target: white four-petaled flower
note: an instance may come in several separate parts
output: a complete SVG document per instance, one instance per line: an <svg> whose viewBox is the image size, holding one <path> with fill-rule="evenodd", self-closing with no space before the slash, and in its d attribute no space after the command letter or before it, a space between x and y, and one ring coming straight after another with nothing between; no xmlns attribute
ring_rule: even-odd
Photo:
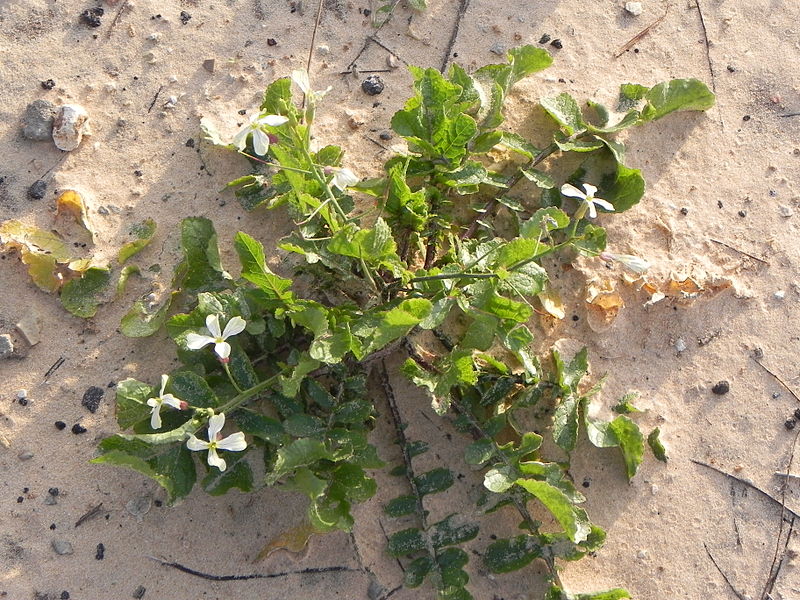
<svg viewBox="0 0 800 600"><path fill-rule="evenodd" d="M221 360L227 361L230 355L231 347L225 340L240 333L245 329L246 323L244 319L239 316L233 317L226 325L223 332L221 329L218 315L211 314L206 317L206 326L211 335L205 335L194 333L187 334L186 339L187 347L192 350L198 350L209 344L215 344L214 350Z"/></svg>
<svg viewBox="0 0 800 600"><path fill-rule="evenodd" d="M248 135L252 132L253 138L253 146L255 153L261 156L265 156L269 148L270 141L269 134L263 128L264 125L276 127L285 124L289 120L286 116L272 115L252 115L249 122L234 136L233 141L234 145L241 151L245 149Z"/></svg>
<svg viewBox="0 0 800 600"><path fill-rule="evenodd" d="M152 407L150 424L152 429L159 429L162 424L160 413L162 405L165 404L174 408L181 410L187 406L187 403L178 399L172 394L165 394L164 391L169 378L167 374L162 374L161 381L161 388L158 397L148 398L147 405Z"/></svg>
<svg viewBox="0 0 800 600"><path fill-rule="evenodd" d="M247 446L243 432L236 432L223 439L220 433L225 423L225 416L223 412L210 417L208 424L208 442L199 439L194 435L190 435L187 444L188 449L194 451L199 451L208 450L208 456L207 461L209 465L217 467L221 472L226 470L226 461L217 454L217 450L238 451L243 451Z"/></svg>
<svg viewBox="0 0 800 600"><path fill-rule="evenodd" d="M595 205L599 206L609 211L614 211L613 205L609 202L600 198L596 198L594 195L597 191L596 187L587 183L582 184L585 192L566 182L560 190L563 195L581 199L586 203L588 209L589 217L594 219L597 215Z"/></svg>
<svg viewBox="0 0 800 600"><path fill-rule="evenodd" d="M324 169L325 174L328 175L333 174L332 185L341 191L345 191L347 187L357 184L360 180L350 169L329 166Z"/></svg>
<svg viewBox="0 0 800 600"><path fill-rule="evenodd" d="M296 70L291 73L291 79L298 87L308 99L310 102L315 103L323 98L333 87L330 86L324 90L314 91L311 87L308 73L304 70Z"/></svg>

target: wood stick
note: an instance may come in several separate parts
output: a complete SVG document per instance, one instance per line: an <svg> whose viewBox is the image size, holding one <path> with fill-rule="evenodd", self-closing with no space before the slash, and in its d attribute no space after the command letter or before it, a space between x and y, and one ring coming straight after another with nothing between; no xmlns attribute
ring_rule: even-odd
<svg viewBox="0 0 800 600"><path fill-rule="evenodd" d="M668 4L664 14L659 18L637 34L621 47L619 51L614 56L615 59L621 56L647 35L658 25L664 20L668 13L671 6Z"/></svg>

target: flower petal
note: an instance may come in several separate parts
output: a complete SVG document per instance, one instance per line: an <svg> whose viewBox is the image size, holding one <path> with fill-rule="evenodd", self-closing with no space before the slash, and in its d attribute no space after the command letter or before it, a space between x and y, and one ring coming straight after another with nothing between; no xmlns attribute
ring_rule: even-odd
<svg viewBox="0 0 800 600"><path fill-rule="evenodd" d="M585 183L582 186L586 192L586 196L589 197L593 197L594 195L597 191L597 187L591 184Z"/></svg>
<svg viewBox="0 0 800 600"><path fill-rule="evenodd" d="M253 145L255 153L260 156L264 156L267 154L269 147L269 136L265 132L260 129L253 129Z"/></svg>
<svg viewBox="0 0 800 600"><path fill-rule="evenodd" d="M217 447L224 450L233 451L241 451L247 448L247 443L243 432L237 432L217 442Z"/></svg>
<svg viewBox="0 0 800 600"><path fill-rule="evenodd" d="M586 194L574 186L568 183L562 185L560 190L562 194L566 196L584 199L586 198Z"/></svg>
<svg viewBox="0 0 800 600"><path fill-rule="evenodd" d="M233 143L238 149L238 150L242 151L246 148L247 138L248 135L252 129L249 124L238 131L235 135L233 139Z"/></svg>
<svg viewBox="0 0 800 600"><path fill-rule="evenodd" d="M596 218L597 216L597 212L595 208L594 203L590 201L587 201L588 207L588 217L591 218Z"/></svg>
<svg viewBox="0 0 800 600"><path fill-rule="evenodd" d="M208 442L198 439L195 435L190 435L186 443L187 448L192 451L199 451L206 450L209 446Z"/></svg>
<svg viewBox="0 0 800 600"><path fill-rule="evenodd" d="M208 456L207 460L209 465L216 467L221 471L225 471L227 466L225 460L219 456L214 448L210 448L208 452Z"/></svg>
<svg viewBox="0 0 800 600"><path fill-rule="evenodd" d="M595 198L591 201L595 204L607 210L612 212L615 210L613 205L609 202L603 199L599 198Z"/></svg>
<svg viewBox="0 0 800 600"><path fill-rule="evenodd" d="M310 86L310 82L308 73L304 70L295 70L290 74L291 79L298 87L304 94L308 94L311 90Z"/></svg>
<svg viewBox="0 0 800 600"><path fill-rule="evenodd" d="M151 407L155 407L159 406L161 402L161 398L149 398L146 402L147 405Z"/></svg>
<svg viewBox="0 0 800 600"><path fill-rule="evenodd" d="M196 350L200 349L208 344L217 342L215 338L209 336L193 333L189 333L186 337L186 343L188 348L192 350Z"/></svg>
<svg viewBox="0 0 800 600"><path fill-rule="evenodd" d="M289 120L287 117L278 115L267 115L260 119L259 123L265 124L273 127L277 127L282 125L288 122Z"/></svg>
<svg viewBox="0 0 800 600"><path fill-rule="evenodd" d="M161 428L162 423L160 415L160 411L161 405L159 404L154 406L151 414L150 424L152 429L155 430Z"/></svg>
<svg viewBox="0 0 800 600"><path fill-rule="evenodd" d="M161 379L161 383L160 396L163 397L165 388L169 378L169 376L165 374L162 374Z"/></svg>
<svg viewBox="0 0 800 600"><path fill-rule="evenodd" d="M222 342L216 343L214 350L217 355L222 359L226 359L230 357L231 347L227 342Z"/></svg>
<svg viewBox="0 0 800 600"><path fill-rule="evenodd" d="M220 413L214 415L210 417L208 425L208 438L210 442L216 440L217 436L224 426L225 421L225 417L224 413Z"/></svg>
<svg viewBox="0 0 800 600"><path fill-rule="evenodd" d="M161 397L162 404L166 404L170 406L179 410L181 409L181 401L172 394L166 394Z"/></svg>
<svg viewBox="0 0 800 600"><path fill-rule="evenodd" d="M219 316L215 314L209 314L206 318L206 326L209 331L214 338L219 338L221 335L221 330L219 322Z"/></svg>
<svg viewBox="0 0 800 600"><path fill-rule="evenodd" d="M227 323L225 328L222 334L222 339L226 339L232 336L236 335L240 333L244 330L246 326L246 322L243 318L239 316L235 316Z"/></svg>

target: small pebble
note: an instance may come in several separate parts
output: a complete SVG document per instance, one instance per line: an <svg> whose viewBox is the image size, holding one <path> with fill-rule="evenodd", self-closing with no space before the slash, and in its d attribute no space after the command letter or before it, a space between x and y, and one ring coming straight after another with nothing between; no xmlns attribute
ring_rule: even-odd
<svg viewBox="0 0 800 600"><path fill-rule="evenodd" d="M506 46L500 42L496 42L490 47L489 51L499 56L504 56L506 53Z"/></svg>
<svg viewBox="0 0 800 600"><path fill-rule="evenodd" d="M738 215L743 218L747 216L747 212L743 210L739 210L741 211L738 211Z"/></svg>
<svg viewBox="0 0 800 600"><path fill-rule="evenodd" d="M103 543L98 543L96 548L96 552L95 559L98 560L103 560L104 558L105 547Z"/></svg>
<svg viewBox="0 0 800 600"><path fill-rule="evenodd" d="M9 358L13 354L14 350L14 346L10 334L2 334L0 337L0 359L5 358Z"/></svg>
<svg viewBox="0 0 800 600"><path fill-rule="evenodd" d="M100 7L84 10L80 16L80 21L89 27L94 28L99 27L102 23L101 18L104 14L104 9Z"/></svg>
<svg viewBox="0 0 800 600"><path fill-rule="evenodd" d="M736 68L732 65L727 65L727 70L732 73L735 72L736 72Z"/></svg>
<svg viewBox="0 0 800 600"><path fill-rule="evenodd" d="M202 65L204 69L210 73L214 73L215 67L215 59L211 58L213 59L207 59L203 61Z"/></svg>
<svg viewBox="0 0 800 600"><path fill-rule="evenodd" d="M557 38L553 39L550 43L550 45L557 49L561 49L563 48L563 44L561 40Z"/></svg>
<svg viewBox="0 0 800 600"><path fill-rule="evenodd" d="M724 395L728 393L730 389L730 385L727 380L720 381L712 387L712 392L717 395Z"/></svg>
<svg viewBox="0 0 800 600"><path fill-rule="evenodd" d="M82 106L75 104L68 104L60 107L53 123L52 137L55 144L59 149L66 151L71 151L76 149L80 144L84 135L89 135L91 132L88 121L89 117L88 113Z"/></svg>
<svg viewBox="0 0 800 600"><path fill-rule="evenodd" d="M689 210L687 207L683 207L680 209L680 213L685 216L688 215Z"/></svg>
<svg viewBox="0 0 800 600"><path fill-rule="evenodd" d="M784 424L786 429L789 430L793 430L796 426L797 422L794 418L790 418L786 420Z"/></svg>
<svg viewBox="0 0 800 600"><path fill-rule="evenodd" d="M19 400L23 400L27 398L27 390L23 389L21 389L16 391L15 395L18 401Z"/></svg>
<svg viewBox="0 0 800 600"><path fill-rule="evenodd" d="M180 20L182 24L182 25L186 25L191 19L192 18L191 14L186 11L181 11L180 16Z"/></svg>
<svg viewBox="0 0 800 600"><path fill-rule="evenodd" d="M322 44L317 47L317 53L321 56L326 56L330 54L330 49L328 45Z"/></svg>
<svg viewBox="0 0 800 600"><path fill-rule="evenodd" d="M793 216L794 212L792 208L788 206L782 205L779 208L779 212L782 217L787 218Z"/></svg>
<svg viewBox="0 0 800 600"><path fill-rule="evenodd" d="M675 350L679 353L684 352L687 348L687 346L685 342L682 338L679 338L675 341L674 346Z"/></svg>
<svg viewBox="0 0 800 600"><path fill-rule="evenodd" d="M32 459L34 457L34 453L32 451L28 450L22 450L18 455L19 459L24 461Z"/></svg>
<svg viewBox="0 0 800 600"><path fill-rule="evenodd" d="M277 45L278 43L276 39L272 38L268 38L267 41L267 45L271 47L273 47Z"/></svg>
<svg viewBox="0 0 800 600"><path fill-rule="evenodd" d="M371 75L365 79L362 83L362 90L369 95L373 96L379 94L383 92L385 87L384 83L380 77L376 75Z"/></svg>
<svg viewBox="0 0 800 600"><path fill-rule="evenodd" d="M25 138L36 141L46 141L51 138L56 110L55 106L51 102L42 99L38 99L27 105L23 121L22 133Z"/></svg>
<svg viewBox="0 0 800 600"><path fill-rule="evenodd" d="M67 426L66 422L60 421L56 421L54 424L55 428L59 430L64 430Z"/></svg>
<svg viewBox="0 0 800 600"><path fill-rule="evenodd" d="M60 600L70 600L70 594L68 591L64 590L65 591L62 591L60 596Z"/></svg>
<svg viewBox="0 0 800 600"><path fill-rule="evenodd" d="M400 63L398 59L395 55L391 54L388 54L386 60L387 66L392 69L397 69L400 65Z"/></svg>
<svg viewBox="0 0 800 600"><path fill-rule="evenodd" d="M55 487L53 487L48 489L48 494L50 494L52 496L58 496L60 492L59 488Z"/></svg>
<svg viewBox="0 0 800 600"><path fill-rule="evenodd" d="M545 44L551 40L551 36L546 33L541 36L539 40L539 44Z"/></svg>
<svg viewBox="0 0 800 600"><path fill-rule="evenodd" d="M94 413L97 411L105 393L104 389L96 386L91 386L84 393L81 403L89 412Z"/></svg>
<svg viewBox="0 0 800 600"><path fill-rule="evenodd" d="M785 299L785 291L783 290L779 290L775 292L774 291L773 297L777 300L781 300Z"/></svg>
<svg viewBox="0 0 800 600"><path fill-rule="evenodd" d="M380 140L388 141L392 139L392 134L388 131L382 131L379 135Z"/></svg>
<svg viewBox="0 0 800 600"><path fill-rule="evenodd" d="M146 588L144 586L140 585L133 591L132 597L136 600L141 600L144 596L146 592Z"/></svg>
<svg viewBox="0 0 800 600"><path fill-rule="evenodd" d="M744 115L742 119L742 120L746 122L751 120L751 116L749 115Z"/></svg>
<svg viewBox="0 0 800 600"><path fill-rule="evenodd" d="M624 6L626 12L633 16L640 16L643 12L643 7L641 2L633 1L630 2L626 2L625 7Z"/></svg>
<svg viewBox="0 0 800 600"><path fill-rule="evenodd" d="M74 552L72 544L70 542L62 540L53 540L51 545L56 554L61 555L70 555Z"/></svg>
<svg viewBox="0 0 800 600"><path fill-rule="evenodd" d="M71 429L72 433L76 435L86 433L87 429L81 425L77 423L73 425Z"/></svg>
<svg viewBox="0 0 800 600"><path fill-rule="evenodd" d="M649 554L647 550L641 550L637 551L637 558L641 560L646 560L649 556Z"/></svg>
<svg viewBox="0 0 800 600"><path fill-rule="evenodd" d="M97 209L98 214L105 216L109 215L111 213L110 212L106 207L101 205Z"/></svg>
<svg viewBox="0 0 800 600"><path fill-rule="evenodd" d="M46 90L48 91L52 89L56 86L56 82L52 79L49 79L42 81L41 84L42 89Z"/></svg>
<svg viewBox="0 0 800 600"><path fill-rule="evenodd" d="M143 516L147 514L151 510L152 504L152 498L149 496L142 496L129 500L126 504L126 509L130 514L134 516L139 523L143 522Z"/></svg>
<svg viewBox="0 0 800 600"><path fill-rule="evenodd" d="M40 200L45 196L48 184L45 180L38 180L29 187L27 194L29 198L36 200Z"/></svg>

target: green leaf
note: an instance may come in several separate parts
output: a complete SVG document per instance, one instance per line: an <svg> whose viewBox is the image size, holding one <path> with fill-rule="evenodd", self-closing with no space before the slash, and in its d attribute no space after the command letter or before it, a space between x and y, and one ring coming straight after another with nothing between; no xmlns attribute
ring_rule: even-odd
<svg viewBox="0 0 800 600"><path fill-rule="evenodd" d="M524 156L530 160L534 159L535 156L539 154L540 150L531 144L520 135L512 132L502 132L502 137L501 144L505 147Z"/></svg>
<svg viewBox="0 0 800 600"><path fill-rule="evenodd" d="M591 530L588 518L584 510L576 507L564 493L564 492L544 481L528 479L518 479L515 483L523 488L538 499L553 515L573 542L578 543L586 539Z"/></svg>
<svg viewBox="0 0 800 600"><path fill-rule="evenodd" d="M70 313L83 318L89 318L95 315L98 307L102 302L102 296L111 281L111 271L106 268L92 267L85 271L81 278L69 281L63 286L60 299L62 304Z"/></svg>
<svg viewBox="0 0 800 600"><path fill-rule="evenodd" d="M617 588L603 592L583 594L570 594L557 587L553 586L548 592L543 600L617 600L630 599L631 597L627 591L621 588Z"/></svg>
<svg viewBox="0 0 800 600"><path fill-rule="evenodd" d="M609 422L604 422L586 417L587 434L591 443L597 447L620 447L626 466L626 473L629 480L635 475L643 459L644 449L644 439L638 426L627 416L621 415Z"/></svg>
<svg viewBox="0 0 800 600"><path fill-rule="evenodd" d="M514 485L517 474L513 470L505 466L491 469L484 475L484 487L489 490L496 493L502 493L508 490Z"/></svg>
<svg viewBox="0 0 800 600"><path fill-rule="evenodd" d="M278 79L273 82L266 88L260 109L263 113L286 116L296 121L299 115L299 112L294 105L292 101L291 80L287 77Z"/></svg>
<svg viewBox="0 0 800 600"><path fill-rule="evenodd" d="M415 479L417 490L421 496L442 492L450 488L454 482L453 472L446 468L437 468L419 475Z"/></svg>
<svg viewBox="0 0 800 600"><path fill-rule="evenodd" d="M279 299L285 302L291 302L293 295L290 290L292 284L291 280L276 276L267 266L264 251L262 244L243 232L239 232L235 237L234 244L242 265L242 277L254 284L271 298Z"/></svg>
<svg viewBox="0 0 800 600"><path fill-rule="evenodd" d="M645 181L639 169L630 168L618 163L616 174L611 184L603 186L598 196L608 201L614 206L614 212L620 213L629 209L638 203L645 193L646 185Z"/></svg>
<svg viewBox="0 0 800 600"><path fill-rule="evenodd" d="M536 169L521 169L522 174L529 180L536 184L539 187L545 189L550 189L555 187L555 182L551 176L544 172Z"/></svg>
<svg viewBox="0 0 800 600"><path fill-rule="evenodd" d="M438 549L448 546L461 544L473 539L478 535L479 527L476 523L464 522L462 515L452 514L431 526L429 530L430 541L434 548Z"/></svg>
<svg viewBox="0 0 800 600"><path fill-rule="evenodd" d="M318 417L300 413L296 413L288 416L283 423L284 428L288 434L294 437L315 437L325 431L326 425L324 421Z"/></svg>
<svg viewBox="0 0 800 600"><path fill-rule="evenodd" d="M484 563L492 573L508 573L522 568L530 564L533 560L542 556L542 547L540 539L536 536L522 534L509 539L500 539L489 545L484 554Z"/></svg>
<svg viewBox="0 0 800 600"><path fill-rule="evenodd" d="M572 246L587 256L595 256L602 252L606 247L607 241L607 234L604 228L591 224L586 224L583 228L579 237L572 242Z"/></svg>
<svg viewBox="0 0 800 600"><path fill-rule="evenodd" d="M527 220L520 223L520 236L531 239L538 239L544 236L551 231L565 228L569 225L570 219L568 215L560 209L555 207L547 207L538 210Z"/></svg>
<svg viewBox="0 0 800 600"><path fill-rule="evenodd" d="M246 434L254 436L276 445L282 444L285 441L286 435L280 421L246 408L240 408L235 412L234 417L240 429Z"/></svg>
<svg viewBox="0 0 800 600"><path fill-rule="evenodd" d="M208 473L201 483L204 491L213 496L223 495L233 488L237 488L244 492L249 492L253 490L253 476L251 468L246 459L247 451L241 452L223 452L222 454L228 464L225 472L211 466Z"/></svg>
<svg viewBox="0 0 800 600"><path fill-rule="evenodd" d="M151 409L146 403L148 399L157 395L157 390L147 384L134 379L128 378L118 383L116 390L116 418L121 429L128 429L139 423L150 419Z"/></svg>
<svg viewBox="0 0 800 600"><path fill-rule="evenodd" d="M328 250L333 253L365 260L369 264L399 264L399 258L396 253L396 244L390 228L384 219L379 217L376 221L375 227L371 229L367 228L359 229L354 226L345 227L336 233L328 245Z"/></svg>
<svg viewBox="0 0 800 600"><path fill-rule="evenodd" d="M346 424L363 423L373 415L374 408L371 402L365 399L357 399L355 400L343 403L337 406L332 413L330 419L335 423L342 423Z"/></svg>
<svg viewBox="0 0 800 600"><path fill-rule="evenodd" d="M395 518L412 514L416 511L416 498L412 495L405 495L392 499L384 508L386 514Z"/></svg>
<svg viewBox="0 0 800 600"><path fill-rule="evenodd" d="M322 441L309 438L300 438L281 448L277 452L277 457L272 472L267 474L266 481L268 485L272 485L284 476L302 467L310 466L322 459L332 457Z"/></svg>
<svg viewBox="0 0 800 600"><path fill-rule="evenodd" d="M137 265L127 265L121 269L117 282L115 290L115 298L118 298L124 294L127 284L128 279L134 274L139 275L141 272Z"/></svg>
<svg viewBox="0 0 800 600"><path fill-rule="evenodd" d="M561 400L555 410L553 425L553 434L554 440L558 446L567 452L571 452L575 447L577 441L578 431L578 413L579 399L573 394L569 394Z"/></svg>
<svg viewBox="0 0 800 600"><path fill-rule="evenodd" d="M475 441L465 449L464 459L467 464L472 465L482 465L491 460L495 452L495 443L490 439L484 439L486 438Z"/></svg>
<svg viewBox="0 0 800 600"><path fill-rule="evenodd" d="M705 84L696 79L675 79L670 81L657 84L644 95L646 103L642 113L642 119L647 121L659 119L675 111L703 111L712 107L715 102L715 97Z"/></svg>
<svg viewBox="0 0 800 600"><path fill-rule="evenodd" d="M587 126L583 118L580 108L575 100L570 94L564 92L553 98L544 98L540 100L540 104L549 115L570 135L585 130Z"/></svg>
<svg viewBox="0 0 800 600"><path fill-rule="evenodd" d="M525 77L548 67L552 64L553 60L547 51L532 45L525 45L508 50L508 58L512 68L510 80L511 86L520 80Z"/></svg>
<svg viewBox="0 0 800 600"><path fill-rule="evenodd" d="M90 462L128 467L153 479L166 490L170 505L189 494L196 480L195 466L190 452L183 443L175 445L152 445L136 439L125 439L120 436L113 436L103 440L99 446L101 455Z"/></svg>
<svg viewBox="0 0 800 600"><path fill-rule="evenodd" d="M660 433L660 429L657 427L651 431L647 439L648 444L657 460L667 463L668 459L665 448L659 437Z"/></svg>
<svg viewBox="0 0 800 600"><path fill-rule="evenodd" d="M320 362L312 358L307 354L303 354L300 359L297 365L292 372L291 376L287 377L283 375L280 376L280 380L281 390L284 395L290 398L294 398L299 391L303 378L320 366Z"/></svg>
<svg viewBox="0 0 800 600"><path fill-rule="evenodd" d="M403 586L411 589L418 587L423 583L425 578L433 569L435 565L434 561L431 557L426 555L418 558L409 563L405 570L405 574L403 582Z"/></svg>
<svg viewBox="0 0 800 600"><path fill-rule="evenodd" d="M422 298L414 298L403 301L395 307L385 311L378 311L353 328L354 333L364 340L364 353L369 354L385 346L396 339L405 335L414 327L418 325L430 314L432 306L429 300Z"/></svg>
<svg viewBox="0 0 800 600"><path fill-rule="evenodd" d="M179 400L183 400L196 407L207 408L214 408L218 406L219 402L216 396L209 386L205 379L192 371L178 371L172 373L168 381L167 390L175 395Z"/></svg>
<svg viewBox="0 0 800 600"><path fill-rule="evenodd" d="M130 228L130 232L136 239L123 245L118 252L118 262L122 264L150 244L155 233L156 229L156 223L152 218L148 218L143 221L134 225Z"/></svg>
<svg viewBox="0 0 800 600"><path fill-rule="evenodd" d="M202 217L191 217L183 220L181 224L181 244L187 266L187 270L184 282L185 288L191 291L203 291L224 289L230 276L224 272L221 265L216 232L211 221Z"/></svg>
<svg viewBox="0 0 800 600"><path fill-rule="evenodd" d="M390 555L397 557L409 555L425 549L425 540L421 531L417 528L410 528L396 532L389 537L388 546L388 551Z"/></svg>
<svg viewBox="0 0 800 600"><path fill-rule="evenodd" d="M430 214L424 189L412 192L405 179L405 169L400 165L396 165L389 170L389 181L387 197L385 204L386 210L397 219L399 224L414 231L422 231L428 220Z"/></svg>
<svg viewBox="0 0 800 600"><path fill-rule="evenodd" d="M629 393L622 397L618 403L612 407L612 411L618 414L628 414L642 412L631 403L637 398L638 394L634 392L635 393Z"/></svg>

